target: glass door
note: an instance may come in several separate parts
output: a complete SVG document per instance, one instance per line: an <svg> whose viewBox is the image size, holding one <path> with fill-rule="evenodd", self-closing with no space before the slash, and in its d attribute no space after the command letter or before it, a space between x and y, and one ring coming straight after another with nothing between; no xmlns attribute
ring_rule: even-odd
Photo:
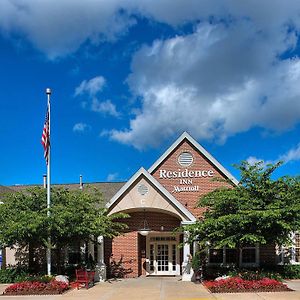
<svg viewBox="0 0 300 300"><path fill-rule="evenodd" d="M150 275L179 275L180 272L178 263L177 262L177 248L176 243L161 242L157 242L151 243L151 241L149 245L148 260L149 258L148 273Z"/></svg>
<svg viewBox="0 0 300 300"><path fill-rule="evenodd" d="M157 244L156 262L157 264L157 275L168 275L169 273L169 245L167 244Z"/></svg>

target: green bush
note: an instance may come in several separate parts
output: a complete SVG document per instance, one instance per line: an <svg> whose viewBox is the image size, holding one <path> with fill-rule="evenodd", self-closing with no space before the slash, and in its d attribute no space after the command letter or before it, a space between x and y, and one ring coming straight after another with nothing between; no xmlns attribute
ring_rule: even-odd
<svg viewBox="0 0 300 300"><path fill-rule="evenodd" d="M204 270L204 275L205 279L214 279L220 276L227 275L233 277L238 276L245 280L259 280L263 278L267 278L274 279L280 281L284 279L300 279L300 265L275 265L273 266L266 266L259 268L238 268L234 266L207 266Z"/></svg>
<svg viewBox="0 0 300 300"><path fill-rule="evenodd" d="M243 279L244 280L261 280L264 278L274 279L278 281L282 281L283 279L282 275L277 272L273 271L269 271L262 269L251 269L253 270L245 269L240 269L232 271L231 271L226 274L232 277L239 277Z"/></svg>
<svg viewBox="0 0 300 300"><path fill-rule="evenodd" d="M279 266L279 271L284 279L300 279L300 265L282 265L284 266Z"/></svg>
<svg viewBox="0 0 300 300"><path fill-rule="evenodd" d="M20 282L28 279L29 276L27 270L23 268L19 267L10 267L12 268L2 269L0 271L0 283L9 283Z"/></svg>
<svg viewBox="0 0 300 300"><path fill-rule="evenodd" d="M18 266L16 267L10 267L5 269L1 269L0 272L0 283L15 283L25 281L35 281L42 282L46 283L51 281L52 278L53 280L53 276L49 276L40 274L36 274L34 275L29 273L27 269L23 267Z"/></svg>

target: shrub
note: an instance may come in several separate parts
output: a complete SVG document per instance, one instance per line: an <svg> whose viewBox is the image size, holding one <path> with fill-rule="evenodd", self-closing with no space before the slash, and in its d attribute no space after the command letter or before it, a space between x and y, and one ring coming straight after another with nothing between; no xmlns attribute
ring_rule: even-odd
<svg viewBox="0 0 300 300"><path fill-rule="evenodd" d="M43 294L41 295L48 294L60 294L67 290L68 288L68 284L54 280L52 278L52 280L48 282L34 281L26 281L18 283L11 285L5 289L4 294L5 295L34 295Z"/></svg>
<svg viewBox="0 0 300 300"><path fill-rule="evenodd" d="M236 270L228 272L228 275L231 277L239 277L245 280L260 280L264 278L268 278L277 280L278 281L282 281L283 279L281 275L280 274L273 271L267 271L262 269L252 270L242 269L238 269L240 270Z"/></svg>
<svg viewBox="0 0 300 300"><path fill-rule="evenodd" d="M286 279L300 279L300 265L284 265L279 267L281 269L280 272L283 278Z"/></svg>
<svg viewBox="0 0 300 300"><path fill-rule="evenodd" d="M27 269L18 266L16 267L12 267L5 269L1 269L0 272L0 283L7 283L18 282L28 280L29 276Z"/></svg>
<svg viewBox="0 0 300 300"><path fill-rule="evenodd" d="M223 279L215 281L207 281L203 283L210 291L214 293L231 292L251 292L251 291L255 292L260 291L260 292L265 291L273 292L278 291L289 291L290 289L283 283L273 279L268 278L264 278L259 280L245 280L239 277L230 277L232 278Z"/></svg>

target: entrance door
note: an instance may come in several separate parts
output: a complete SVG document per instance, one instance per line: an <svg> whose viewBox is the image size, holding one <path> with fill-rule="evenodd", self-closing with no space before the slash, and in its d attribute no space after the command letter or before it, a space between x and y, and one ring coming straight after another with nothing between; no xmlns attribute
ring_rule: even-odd
<svg viewBox="0 0 300 300"><path fill-rule="evenodd" d="M179 275L180 271L179 269L179 265L177 261L177 247L176 243L166 242L150 242L149 249L149 257L148 255L149 262L148 275Z"/></svg>
<svg viewBox="0 0 300 300"><path fill-rule="evenodd" d="M168 275L169 273L169 260L170 262L169 255L169 244L157 244L156 247L156 253L157 275Z"/></svg>

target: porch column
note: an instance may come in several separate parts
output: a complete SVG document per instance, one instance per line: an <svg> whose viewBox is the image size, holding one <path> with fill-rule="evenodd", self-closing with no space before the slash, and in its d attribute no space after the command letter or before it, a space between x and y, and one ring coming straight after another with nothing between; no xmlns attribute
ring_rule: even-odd
<svg viewBox="0 0 300 300"><path fill-rule="evenodd" d="M193 274L193 270L191 266L191 261L192 257L190 251L190 245L188 242L189 233L188 231L184 231L183 242L184 240L183 254L182 273L182 281L191 281L192 279Z"/></svg>
<svg viewBox="0 0 300 300"><path fill-rule="evenodd" d="M103 236L98 236L97 241L97 264L95 270L96 271L95 276L95 281L102 282L106 280L106 266L104 262L104 241Z"/></svg>

